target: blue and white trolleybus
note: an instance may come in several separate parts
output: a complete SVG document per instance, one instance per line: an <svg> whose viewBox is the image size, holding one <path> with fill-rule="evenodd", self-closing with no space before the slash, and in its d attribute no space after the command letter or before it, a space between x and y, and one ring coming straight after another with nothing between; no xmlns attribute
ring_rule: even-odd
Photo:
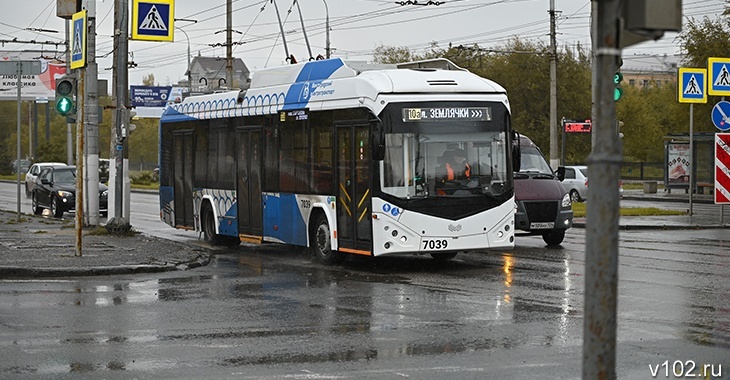
<svg viewBox="0 0 730 380"><path fill-rule="evenodd" d="M373 256L396 254L429 254L437 259L448 259L463 251L514 246L514 194L510 108L506 91L497 83L468 72L443 59L394 65L349 65L340 59L328 59L255 71L248 89L189 97L167 108L160 120L160 200L162 220L175 228L199 230L210 244L229 244L274 242L306 247L323 263L335 263L346 254ZM444 168L457 151L466 156L459 176Z"/></svg>

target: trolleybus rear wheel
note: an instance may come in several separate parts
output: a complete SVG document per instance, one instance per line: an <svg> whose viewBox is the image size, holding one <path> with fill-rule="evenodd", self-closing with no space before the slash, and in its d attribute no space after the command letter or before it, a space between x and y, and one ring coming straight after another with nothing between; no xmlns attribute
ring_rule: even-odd
<svg viewBox="0 0 730 380"><path fill-rule="evenodd" d="M208 243L215 246L221 244L222 239L221 235L216 234L215 225L215 217L213 211L207 203L201 212L202 216L202 225L204 240Z"/></svg>

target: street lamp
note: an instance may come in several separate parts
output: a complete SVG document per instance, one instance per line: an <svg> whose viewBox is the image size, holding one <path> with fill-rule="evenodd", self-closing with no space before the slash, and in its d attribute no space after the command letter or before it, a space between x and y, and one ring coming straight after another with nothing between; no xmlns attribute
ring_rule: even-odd
<svg viewBox="0 0 730 380"><path fill-rule="evenodd" d="M323 0L326 10L326 58L329 59L330 57L330 32L329 19L329 15L328 6L326 0Z"/></svg>
<svg viewBox="0 0 730 380"><path fill-rule="evenodd" d="M182 28L176 27L175 28L181 31L186 36L187 42L187 70L186 75L187 73L188 81L189 93L192 93L192 88L191 69L190 65L191 65L190 41L188 35Z"/></svg>

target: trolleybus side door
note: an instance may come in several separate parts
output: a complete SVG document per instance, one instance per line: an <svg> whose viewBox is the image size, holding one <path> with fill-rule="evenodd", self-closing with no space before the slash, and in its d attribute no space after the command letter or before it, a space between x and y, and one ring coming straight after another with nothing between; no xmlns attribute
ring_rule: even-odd
<svg viewBox="0 0 730 380"><path fill-rule="evenodd" d="M338 124L336 128L337 134L337 196L338 200L337 209L337 225L339 249L344 252L356 253L370 255L372 250L371 246L372 228L371 211L370 165L371 157L368 124Z"/></svg>
<svg viewBox="0 0 730 380"><path fill-rule="evenodd" d="M194 142L192 129L183 131L175 131L173 134L173 158L175 156L173 173L175 226L194 227L193 185L194 171Z"/></svg>
<svg viewBox="0 0 730 380"><path fill-rule="evenodd" d="M261 180L261 131L260 127L255 127L258 129L238 129L237 134L238 148L237 171L237 208L239 233L245 235L250 235L258 237L262 236L262 203Z"/></svg>

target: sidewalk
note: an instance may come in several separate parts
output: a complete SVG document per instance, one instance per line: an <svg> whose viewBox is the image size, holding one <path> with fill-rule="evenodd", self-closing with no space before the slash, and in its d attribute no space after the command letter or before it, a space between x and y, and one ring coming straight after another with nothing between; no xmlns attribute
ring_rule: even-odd
<svg viewBox="0 0 730 380"><path fill-rule="evenodd" d="M620 217L619 222L619 229L625 230L648 229L702 229L725 228L730 227L730 206L715 205L713 194L693 194L693 215L686 214L682 215ZM660 190L656 193L646 193L642 190L625 190L622 200L629 201L647 201L647 207L654 207L649 203L659 203L670 202L677 205L675 209L689 212L689 194L685 194L683 190L675 190L671 193ZM574 218L573 228L585 228L586 218ZM725 216L721 216L721 210Z"/></svg>
<svg viewBox="0 0 730 380"><path fill-rule="evenodd" d="M21 214L19 223L17 213L1 210L0 215L0 279L9 278L58 277L142 273L190 269L208 264L210 257L204 248L188 245L138 233L127 236L119 236L103 233L97 234L97 229L83 229L81 256L76 256L76 233L73 219L61 219Z"/></svg>

